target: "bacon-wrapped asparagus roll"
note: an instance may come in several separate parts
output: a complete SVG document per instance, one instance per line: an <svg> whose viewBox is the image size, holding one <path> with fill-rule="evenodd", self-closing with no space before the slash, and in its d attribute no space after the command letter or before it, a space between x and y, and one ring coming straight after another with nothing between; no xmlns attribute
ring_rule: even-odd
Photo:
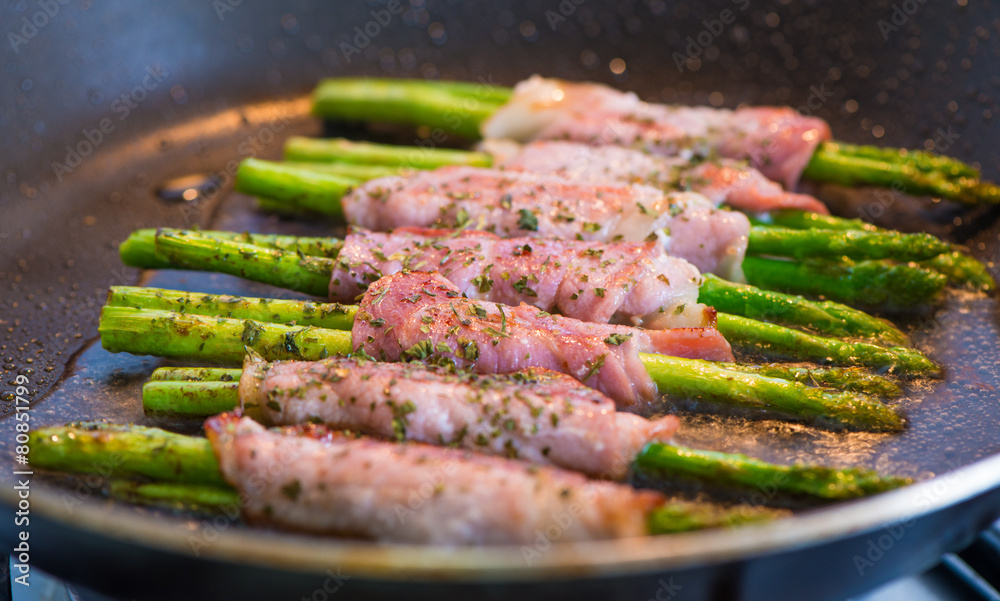
<svg viewBox="0 0 1000 601"><path fill-rule="evenodd" d="M820 143L832 139L830 128L822 119L802 115L789 107L756 107L728 110L705 107L668 106L643 102L633 93L622 92L599 84L571 82L535 76L516 85L512 97L483 123L481 128L484 138L508 138L522 142L538 139L572 140L595 145L619 145L636 147L663 155L695 154L703 156L714 154L733 159L747 159L769 179L781 182L789 189L793 190Z"/></svg>
<svg viewBox="0 0 1000 601"><path fill-rule="evenodd" d="M534 464L551 465L609 479L623 479L640 450L650 441L668 442L679 425L676 417L668 416L650 420L629 413L617 412L613 400L568 376L545 369L531 369L504 375L477 375L451 369L417 364L385 363L347 358L332 358L315 362L298 361L270 363L248 357L239 384L239 398L244 407L254 407L275 425L298 425L313 423L404 440L461 447L484 453L519 458Z"/></svg>
<svg viewBox="0 0 1000 601"><path fill-rule="evenodd" d="M733 361L730 343L714 328L678 328L667 330L645 330L622 326L588 323L544 312L527 305L511 307L463 298L459 288L438 274L423 272L401 272L380 279L369 288L360 304L352 331L352 347L382 360L439 358L482 373L507 373L528 367L541 367L568 374L613 398L620 408L634 408L655 400L656 387L643 365L639 353L648 352L686 358Z"/></svg>
<svg viewBox="0 0 1000 601"><path fill-rule="evenodd" d="M269 430L249 419L226 414L207 420L205 427L224 479L241 494L243 517L250 522L319 534L339 534L390 542L422 544L528 544L560 517L560 541L570 542L641 536L649 533L648 515L666 500L659 492L637 490L623 484L588 480L582 474L459 450L416 444L398 444L335 434L319 426L292 427L280 432Z"/></svg>
<svg viewBox="0 0 1000 601"><path fill-rule="evenodd" d="M489 140L483 146L493 155L494 166L507 169L553 174L570 179L595 183L614 182L650 185L666 191L685 189L703 194L719 205L724 204L749 212L764 212L785 209L794 209L823 214L830 213L825 205L813 196L787 191L745 162L733 159L715 158L697 161L687 157L666 157L635 149L611 145L593 146L577 142L539 140L522 146L509 141Z"/></svg>
<svg viewBox="0 0 1000 601"><path fill-rule="evenodd" d="M329 289L330 301L353 302L377 278L404 270L435 270L457 286L466 297L514 306L523 302L547 311L556 311L566 316L599 323L615 322L655 329L710 326L715 324L715 311L697 301L702 277L695 267L683 259L668 256L658 242L604 244L597 242L520 238L502 239L488 232L401 228L389 233L376 233L356 227L346 238L337 258Z"/></svg>
<svg viewBox="0 0 1000 601"><path fill-rule="evenodd" d="M611 242L660 240L671 255L686 259L700 270L739 280L750 226L744 214L719 209L706 197L693 193L664 193L647 185L595 184L535 173L464 167L446 167L430 172L418 172L408 177L392 176L368 181L343 197L342 203L344 215L349 223L374 230L389 230L404 226L453 228L471 225L506 238L522 236Z"/></svg>

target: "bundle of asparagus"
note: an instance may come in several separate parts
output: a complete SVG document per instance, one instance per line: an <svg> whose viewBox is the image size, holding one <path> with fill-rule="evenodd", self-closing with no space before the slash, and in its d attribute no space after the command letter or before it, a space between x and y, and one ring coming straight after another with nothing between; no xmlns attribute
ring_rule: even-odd
<svg viewBox="0 0 1000 601"><path fill-rule="evenodd" d="M333 304L209 295L161 290L113 287L99 324L103 347L110 351L225 364L241 364L249 347L268 360L319 360L328 356L350 354L354 349L350 330L354 325L356 307ZM857 392L838 392L808 386L800 381L816 382L820 385L896 395L898 388L888 381L858 370L822 369L803 370L779 366L741 366L643 353L639 356L660 392L678 399L696 399L749 412L761 416L806 422L825 427L880 431L899 431L905 424L895 411L871 397ZM231 394L220 393L219 405L209 404L211 408L221 408L232 402Z"/></svg>
<svg viewBox="0 0 1000 601"><path fill-rule="evenodd" d="M995 282L980 262L929 234L908 234L866 226L862 222L793 210L780 210L755 216L741 270L750 284L770 289L825 298L856 305L908 308L934 301L947 284L984 292L995 290ZM285 155L296 160L284 164L248 158L240 167L236 189L260 198L262 207L285 212L307 210L342 217L340 199L353 188L373 178L408 172L415 163L418 169L489 162L489 155L454 150L420 149L415 156L415 149L341 140L314 140L290 138Z"/></svg>
<svg viewBox="0 0 1000 601"><path fill-rule="evenodd" d="M577 103L587 114L595 111L609 123L617 123L645 108L637 100L612 98L618 93L600 86L562 82L523 82L526 88L541 88L550 94L533 110L524 106L532 100L529 89L519 98L511 87L459 82L361 78L339 78L323 80L314 92L313 113L323 118L356 121L386 122L428 127L474 139L481 138L484 123L501 110L520 109L530 127L537 124L529 118L547 110L560 119L559 111L568 112L570 122L575 116ZM904 192L937 196L968 204L1000 203L1000 187L982 180L978 170L955 159L923 151L847 144L823 139L829 134L827 125L812 126L820 135L805 136L796 152L806 152L793 176L848 185L901 186ZM688 137L690 146L723 155L735 152L734 158L767 159L777 153L767 138L760 140L739 133L742 113L708 108L661 107L647 104L652 110L642 114L638 124L654 129L661 120L677 129L677 134ZM686 111L700 111L696 132L685 131L685 126L672 122L669 114L688 115ZM761 109L749 109L742 121L750 123L773 117L768 114L760 115ZM541 137L575 135L562 129L532 132ZM747 138L747 144L759 143L760 149L732 143L727 135ZM705 134L705 122L722 132L720 136ZM590 143L617 143L591 135L584 140ZM787 116L779 110L772 113L776 121ZM617 101L624 101L622 106L608 106ZM646 147L655 153L661 149Z"/></svg>
<svg viewBox="0 0 1000 601"><path fill-rule="evenodd" d="M833 302L816 302L728 282L709 275L700 288L698 300L719 310L733 312L718 314L717 326L730 342L750 351L776 359L810 360L842 365L861 365L879 369L884 368L903 374L927 375L938 370L918 352L904 347L908 344L907 337L889 322ZM221 272L318 296L326 296L343 243L336 239L283 237L210 231L189 231L162 229L136 231L119 247L123 262L136 267L196 269ZM357 291L365 291L370 281L362 278L357 283ZM843 341L833 337L853 339L857 342ZM534 299L528 296L521 300L533 303Z"/></svg>
<svg viewBox="0 0 1000 601"><path fill-rule="evenodd" d="M64 426L42 428L31 432L32 464L34 468L91 475L101 465L102 477L111 479L109 492L114 496L137 502L178 505L186 508L241 507L240 498L220 472L219 462L208 439L177 434L155 428L111 424L78 423ZM632 469L639 477L658 479L663 484L689 482L736 491L775 490L774 502L795 498L824 502L852 499L893 489L910 483L911 479L888 476L857 468L839 469L805 464L783 465L772 464L741 455L697 450L671 444L649 444L635 458ZM741 505L725 508L706 503L674 501L649 515L649 534L660 534L773 519L788 513L757 506Z"/></svg>

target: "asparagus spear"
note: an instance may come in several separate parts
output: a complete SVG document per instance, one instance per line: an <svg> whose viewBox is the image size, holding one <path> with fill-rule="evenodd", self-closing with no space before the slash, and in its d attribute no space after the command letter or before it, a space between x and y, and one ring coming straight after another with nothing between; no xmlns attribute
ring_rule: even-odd
<svg viewBox="0 0 1000 601"><path fill-rule="evenodd" d="M192 368L162 367L153 371L150 378L151 382L169 382L173 381L192 382L232 382L240 380L242 369L224 368L210 368L202 367Z"/></svg>
<svg viewBox="0 0 1000 601"><path fill-rule="evenodd" d="M825 142L816 150L802 175L806 179L833 182L848 186L867 184L887 187L899 186L903 191L914 194L939 196L967 204L994 204L1000 202L1000 187L992 183L980 181L976 171L973 176L954 172L959 162L953 159L942 160L937 168L927 169L929 161L920 158L914 159L911 151L906 153L892 149L882 149L881 156L853 153L851 146L833 142ZM956 170L968 173L971 168L963 165ZM920 156L934 156L923 152Z"/></svg>
<svg viewBox="0 0 1000 601"><path fill-rule="evenodd" d="M852 230L873 232L884 231L876 226L859 219L852 219L791 209L782 209L751 217L751 222L757 225L772 225L777 227L803 230L812 229L848 231Z"/></svg>
<svg viewBox="0 0 1000 601"><path fill-rule="evenodd" d="M218 464L207 439L177 434L158 429L138 426L104 425L99 429L72 424L38 429L29 434L32 448L31 463L34 468L77 473L98 473L116 478L146 477L166 482L228 487L219 472ZM635 465L639 471L654 474L678 475L709 478L716 484L756 490L760 486L777 486L780 491L810 496L821 499L846 499L880 492L911 483L909 479L879 476L866 470L828 468L808 465L782 466L738 455L693 450L660 443L651 443L640 453Z"/></svg>
<svg viewBox="0 0 1000 601"><path fill-rule="evenodd" d="M282 299L270 299L184 292L153 288L116 286L109 289L107 307L129 307L137 309L150 309L238 319L251 319L276 323L349 331L352 327L357 306Z"/></svg>
<svg viewBox="0 0 1000 601"><path fill-rule="evenodd" d="M949 250L932 258L918 262L922 266L945 275L948 279L948 284L956 287L960 287L976 292L993 292L996 288L996 283L984 264L951 244ZM890 230L886 230L857 219L849 219L794 210L783 210L764 215L762 219L754 219L755 223L766 224L795 229L856 230L862 231L894 233Z"/></svg>
<svg viewBox="0 0 1000 601"><path fill-rule="evenodd" d="M946 276L950 285L961 287L974 292L991 292L996 290L996 283L984 264L961 251L955 250L920 262L920 266L931 269Z"/></svg>
<svg viewBox="0 0 1000 601"><path fill-rule="evenodd" d="M498 87L489 88L491 96L482 93L478 99L468 86L399 80L350 79L327 79L317 87L314 98L313 113L320 117L397 123L432 127L474 139L480 137L478 126L506 101L511 90ZM900 185L908 192L941 196L969 204L1000 203L1000 186L980 181L978 171L958 160L920 151L852 145L836 142L821 143L803 173L803 178L821 181L832 181L847 185L864 184L883 186Z"/></svg>
<svg viewBox="0 0 1000 601"><path fill-rule="evenodd" d="M902 389L894 381L869 373L861 368L846 368L830 367L826 368L798 367L782 364L741 364L740 368L745 371L755 372L765 376L779 378L819 386L863 393L881 397L894 398L902 395Z"/></svg>
<svg viewBox="0 0 1000 601"><path fill-rule="evenodd" d="M143 355L148 354L189 360L235 364L241 362L248 346L267 360L297 359L314 360L335 354L348 354L352 350L350 333L313 327L297 328L258 321L201 316L164 311L107 306L102 312L99 328L103 347L109 351ZM905 424L894 410L874 399L859 394L843 392L833 393L794 382L771 378L708 362L644 354L642 359L660 392L678 398L696 398L754 410L767 409L792 420L818 423L825 427L880 431L899 431ZM201 382L190 382L188 390Z"/></svg>
<svg viewBox="0 0 1000 601"><path fill-rule="evenodd" d="M349 189L357 184L358 180L298 167L292 167L281 164L251 158L243 161L238 169L235 187L238 191L269 198L279 202L284 206L330 215L339 218L343 217L341 206L339 200Z"/></svg>
<svg viewBox="0 0 1000 601"><path fill-rule="evenodd" d="M139 355L151 355L227 363L240 363L245 355L245 348L250 348L271 360L291 359L302 360L318 360L333 354L346 354L351 352L351 337L349 332L307 326L297 327L246 320L232 319L126 307L106 306L102 311L99 324L99 331L103 347L110 352L127 352Z"/></svg>
<svg viewBox="0 0 1000 601"><path fill-rule="evenodd" d="M355 180L354 185L366 181L378 178L412 173L412 169L405 167L397 167L372 164L358 164L334 162L321 163L290 161L279 163L289 167L334 175L347 179Z"/></svg>
<svg viewBox="0 0 1000 601"><path fill-rule="evenodd" d="M451 165L461 165L487 167L492 166L492 156L486 153L460 150L433 148L409 147L350 141L342 138L322 139L294 136L286 141L284 149L286 160L309 162L340 162L356 164L407 167L415 169L431 169Z"/></svg>
<svg viewBox="0 0 1000 601"><path fill-rule="evenodd" d="M699 290L699 301L712 306L717 310L758 320L802 327L814 332L845 338L862 338L893 346L910 344L908 337L888 321L832 301L810 301L800 297L764 290L756 287L729 282L711 274L706 274Z"/></svg>
<svg viewBox="0 0 1000 601"><path fill-rule="evenodd" d="M333 262L307 261L307 257L274 250L255 252L244 251L245 245L226 240L223 233L160 229L151 239L146 229L133 233L122 246L122 259L126 264L139 267L190 267L239 275L265 283L281 286L285 282L311 282L313 286L305 291L321 295L320 270L329 268L325 279L332 277ZM797 297L728 282L708 274L699 290L699 301L713 306L719 310L756 319L807 328L815 332L841 337L858 337L892 345L909 344L906 336L887 321L830 301L816 302ZM340 242L331 238L322 245L324 249L340 248ZM168 239L169 253L157 252L157 245ZM312 323L326 327L337 327L322 323ZM164 308L151 305L141 305L150 308Z"/></svg>
<svg viewBox="0 0 1000 601"><path fill-rule="evenodd" d="M174 415L188 417L207 417L231 410L239 404L238 386L240 382L198 381L151 381L144 385L142 395L144 413L151 415Z"/></svg>
<svg viewBox="0 0 1000 601"><path fill-rule="evenodd" d="M160 232L156 238L156 252L177 266L188 269L208 269L261 282L269 282L284 288L317 296L326 296L330 285L330 277L335 265L334 259L315 257L228 240L217 240L181 232Z"/></svg>
<svg viewBox="0 0 1000 601"><path fill-rule="evenodd" d="M108 482L107 493L109 497L131 503L192 512L218 512L223 508L239 506L239 495L229 487L168 482L141 483L133 481L116 479Z"/></svg>
<svg viewBox="0 0 1000 601"><path fill-rule="evenodd" d="M121 260L127 265L151 269L176 268L180 266L156 251L156 237L158 232L185 233L222 241L233 241L272 249L289 251L314 257L336 258L342 249L342 241L333 238L305 237L284 235L241 233L222 231L158 229L148 228L136 230L119 246Z"/></svg>
<svg viewBox="0 0 1000 601"><path fill-rule="evenodd" d="M751 229L748 251L753 254L785 256L800 259L812 257L828 258L883 259L891 258L900 261L928 259L949 251L949 245L929 234L910 234L848 230L840 232L834 232L814 229L800 230L785 228L755 226Z"/></svg>
<svg viewBox="0 0 1000 601"><path fill-rule="evenodd" d="M788 466L771 464L742 455L700 450L660 443L651 443L636 458L635 467L639 472L668 478L692 479L712 483L751 486L766 483L768 487L783 493L833 500L844 500L879 493L912 483L912 479L880 475L874 472L858 468L839 469L812 465L797 464Z"/></svg>
<svg viewBox="0 0 1000 601"><path fill-rule="evenodd" d="M76 423L63 427L42 428L29 433L31 450L30 460L32 467L59 471L98 473L105 477L133 478L144 477L163 481L207 485L226 485L219 472L218 464L207 439L179 435L156 428L94 423Z"/></svg>
<svg viewBox="0 0 1000 601"><path fill-rule="evenodd" d="M786 358L888 369L907 375L928 375L937 373L940 368L917 351L900 347L888 349L865 343L851 343L812 335L783 327L725 314L718 314L717 327L730 342L740 347L776 358ZM189 315L199 315L295 324L340 330L351 330L357 307L304 301L250 298L191 293L149 288L113 287L109 291L107 307L124 307L162 311L175 311Z"/></svg>
<svg viewBox="0 0 1000 601"><path fill-rule="evenodd" d="M919 306L934 301L946 285L947 279L945 275L911 264L896 264L889 261L825 261L821 260L789 261L747 256L742 265L747 280L750 284L764 288L825 297L834 301L848 304L873 306L886 305L897 308Z"/></svg>
<svg viewBox="0 0 1000 601"><path fill-rule="evenodd" d="M410 80L332 79L321 82L314 92L313 114L327 118L382 121L396 123L418 124L474 139L479 138L479 124L505 102L510 91L496 86L482 86L478 89L472 84L452 84L439 85Z"/></svg>
<svg viewBox="0 0 1000 601"><path fill-rule="evenodd" d="M727 507L701 502L693 502L673 500L652 511L648 519L649 533L653 535L676 533L718 527L735 527L748 524L764 522L791 515L791 512L750 505L738 505Z"/></svg>
<svg viewBox="0 0 1000 601"><path fill-rule="evenodd" d="M733 345L751 352L764 352L767 357L805 360L851 366L863 366L886 370L905 375L940 375L940 367L918 351L902 347L888 349L865 342L845 342L830 338L824 338L777 325L754 321L743 317L719 313L717 317L717 328Z"/></svg>
<svg viewBox="0 0 1000 601"><path fill-rule="evenodd" d="M820 389L807 387L797 382L763 376L712 362L641 353L642 360L660 392L673 398L706 401L733 408L756 411L763 409L766 413L790 421L801 421L829 428L888 432L901 431L905 426L903 419L891 408L868 397L848 392L827 393Z"/></svg>

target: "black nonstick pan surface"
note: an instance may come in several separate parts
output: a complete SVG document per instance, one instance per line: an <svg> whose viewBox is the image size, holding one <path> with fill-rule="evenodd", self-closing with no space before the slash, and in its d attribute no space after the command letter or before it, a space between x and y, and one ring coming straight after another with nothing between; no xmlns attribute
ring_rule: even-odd
<svg viewBox="0 0 1000 601"><path fill-rule="evenodd" d="M532 73L610 83L656 101L734 106L741 103L790 105L829 119L838 140L935 149L980 165L988 179L1000 179L995 120L999 117L1000 10L988 2L661 2L506 2L322 3L299 1L264 6L226 1L101 5L71 0L65 4L7 3L4 18L0 172L0 350L4 381L0 405L0 446L7 468L0 476L0 496L8 513L17 511L14 408L18 382L25 382L32 427L88 419L155 424L195 432L198 424L153 422L141 415L139 388L159 359L106 354L95 341L98 311L109 285L138 283L171 288L274 296L291 294L222 276L175 272L140 273L120 265L116 246L135 227L194 226L322 235L336 230L331 224L284 221L255 213L251 200L228 191L237 160L250 156L277 158L288 134L323 134L325 126L308 116L308 93L320 77L346 75L451 78L510 85ZM961 547L1000 514L1000 351L996 299L956 294L938 309L904 317L918 345L948 367L944 381L913 386L902 402L912 424L902 435L833 434L781 423L730 416L685 416L681 442L694 446L745 453L776 461L812 460L834 465L860 465L921 478L921 484L874 498L806 512L767 526L589 545L553 544L530 564L521 549L427 549L324 539L249 529L230 519L176 516L109 502L100 495L100 482L30 474L30 523L1 522L0 539L8 551L28 531L31 565L121 598L364 598L466 596L497 598L731 599L839 599L933 564L941 554ZM826 185L817 190L839 213L909 230L927 230L966 244L976 256L992 263L1000 254L998 212L904 197L886 190L849 191ZM427 144L427 132L331 124L325 132ZM742 499L755 504L771 500L764 489Z"/></svg>

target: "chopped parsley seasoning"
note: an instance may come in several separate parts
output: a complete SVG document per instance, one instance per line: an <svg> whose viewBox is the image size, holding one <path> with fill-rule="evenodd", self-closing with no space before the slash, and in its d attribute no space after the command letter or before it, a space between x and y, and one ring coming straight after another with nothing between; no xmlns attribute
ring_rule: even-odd
<svg viewBox="0 0 1000 601"><path fill-rule="evenodd" d="M488 293L492 289L493 281L489 277L484 274L481 274L472 279L472 283L480 293Z"/></svg>
<svg viewBox="0 0 1000 601"><path fill-rule="evenodd" d="M298 497L301 491L301 485L300 481L296 479L290 483L282 487L281 490L282 494L294 502Z"/></svg>
<svg viewBox="0 0 1000 601"><path fill-rule="evenodd" d="M631 333L627 334L615 333L612 334L604 340L605 343L613 345L618 346L631 339L633 335Z"/></svg>
<svg viewBox="0 0 1000 601"><path fill-rule="evenodd" d="M538 221L536 216L526 209L520 209L519 213L518 228L523 230L534 231L538 231Z"/></svg>
<svg viewBox="0 0 1000 601"><path fill-rule="evenodd" d="M593 361L588 361L586 364L589 369L581 381L585 381L597 374L599 370L603 367L607 357L607 354L603 354Z"/></svg>
<svg viewBox="0 0 1000 601"><path fill-rule="evenodd" d="M528 276L523 276L512 285L514 289L518 292L530 297L537 297L537 292L528 286L529 281Z"/></svg>
<svg viewBox="0 0 1000 601"><path fill-rule="evenodd" d="M459 357L472 361L478 360L479 354L479 348L477 342L463 337L457 339L458 349L456 353Z"/></svg>
<svg viewBox="0 0 1000 601"><path fill-rule="evenodd" d="M601 224L591 222L587 222L583 224L582 228L584 232L593 233L599 231L601 228Z"/></svg>
<svg viewBox="0 0 1000 601"><path fill-rule="evenodd" d="M424 340L415 344L401 354L401 358L405 361L421 360L429 358L433 353L434 349L430 340Z"/></svg>
<svg viewBox="0 0 1000 601"><path fill-rule="evenodd" d="M598 287L599 288L595 288L595 295L599 297L605 297L606 290L607 289Z"/></svg>
<svg viewBox="0 0 1000 601"><path fill-rule="evenodd" d="M241 337L241 341L247 346L254 346L260 339L264 332L263 326L251 320L246 320L244 323L244 328Z"/></svg>

